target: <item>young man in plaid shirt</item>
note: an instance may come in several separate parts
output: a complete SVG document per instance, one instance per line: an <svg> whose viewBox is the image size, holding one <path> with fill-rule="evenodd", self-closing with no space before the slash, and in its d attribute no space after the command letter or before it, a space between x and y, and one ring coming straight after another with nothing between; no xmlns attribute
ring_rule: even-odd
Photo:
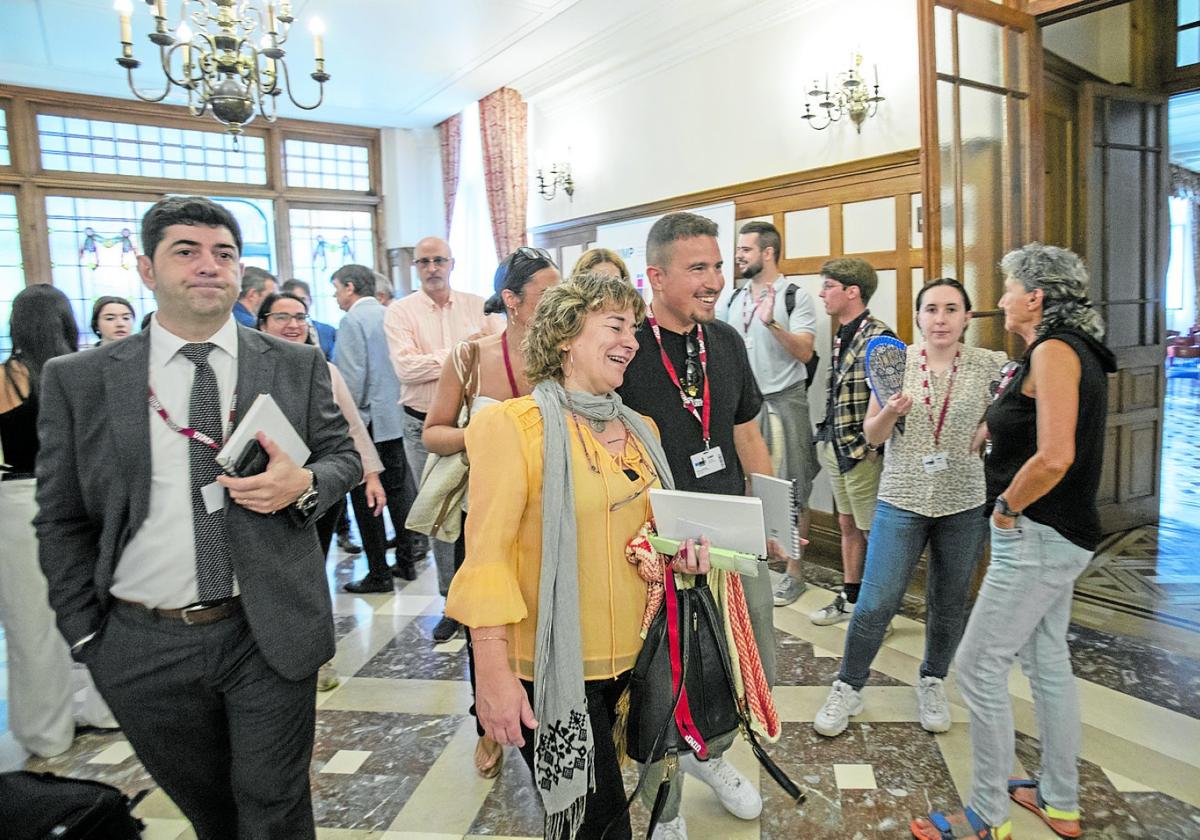
<svg viewBox="0 0 1200 840"><path fill-rule="evenodd" d="M867 443L862 430L871 395L866 374L866 345L872 337L894 334L887 325L872 316L866 306L878 283L874 267L860 258L840 258L828 261L821 267L822 287L820 294L827 313L838 320L830 362L826 417L817 427L816 436L819 459L828 471L838 511L844 579L844 587L831 604L809 615L814 624L829 625L850 619L861 585L868 533L874 514L882 464L881 454Z"/></svg>

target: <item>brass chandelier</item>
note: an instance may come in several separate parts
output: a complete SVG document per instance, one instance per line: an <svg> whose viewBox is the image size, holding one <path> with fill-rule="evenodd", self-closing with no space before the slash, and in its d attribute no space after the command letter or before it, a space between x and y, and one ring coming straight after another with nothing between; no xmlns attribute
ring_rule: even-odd
<svg viewBox="0 0 1200 840"><path fill-rule="evenodd" d="M133 71L142 63L133 56L131 17L133 12L133 0L116 0L114 6L120 17L122 55L115 61L127 70L130 89L140 100L162 102L176 86L187 91L188 109L195 116L201 116L208 108L236 140L243 128L259 113L270 122L277 118L277 99L285 89L291 102L302 110L314 110L323 103L324 83L332 77L325 71L323 49L323 23L314 17L308 26L314 37L315 70L309 75L318 85L318 100L309 106L298 101L292 93L284 48L294 21L290 0L263 3L259 0L179 0L179 25L170 26L167 15L168 0L145 0L155 19L155 29L147 37L158 48L166 85L160 95L143 94L134 84Z"/></svg>
<svg viewBox="0 0 1200 840"><path fill-rule="evenodd" d="M814 100L819 111L813 112L811 101L805 103L805 113L800 116L815 130L823 130L843 117L848 117L860 134L864 120L876 114L879 104L885 99L880 93L878 66L875 66L873 88L867 84L861 73L862 54L853 53L851 68L835 76L836 89L830 89L828 74L823 88L816 79L807 94L810 100ZM817 121L823 113L823 122Z"/></svg>

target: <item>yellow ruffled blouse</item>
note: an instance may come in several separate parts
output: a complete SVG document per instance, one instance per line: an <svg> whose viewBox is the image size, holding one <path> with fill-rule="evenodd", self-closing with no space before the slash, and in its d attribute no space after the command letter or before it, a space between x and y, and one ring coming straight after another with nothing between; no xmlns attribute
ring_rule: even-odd
<svg viewBox="0 0 1200 840"><path fill-rule="evenodd" d="M470 469L465 563L455 574L446 602L446 614L469 627L508 625L510 663L520 678L532 681L541 567L544 434L541 413L531 396L488 407L472 418L465 435ZM660 484L648 457L631 433L622 458L614 458L598 441L585 420L577 425L568 413L567 432L570 440L577 529L579 606L585 679L612 678L632 668L641 647L640 627L646 599L646 585L625 555L625 546L650 516L648 489ZM638 478L631 480L623 470L634 470Z"/></svg>

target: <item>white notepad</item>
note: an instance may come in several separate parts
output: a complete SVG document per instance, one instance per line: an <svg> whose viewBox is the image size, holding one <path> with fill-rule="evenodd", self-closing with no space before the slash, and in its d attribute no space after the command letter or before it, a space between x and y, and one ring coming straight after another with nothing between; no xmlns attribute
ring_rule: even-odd
<svg viewBox="0 0 1200 840"><path fill-rule="evenodd" d="M311 451L279 407L270 394L259 394L232 433L216 457L217 464L225 470L237 460L251 440L261 431L273 441L298 465L303 465L308 461Z"/></svg>
<svg viewBox="0 0 1200 840"><path fill-rule="evenodd" d="M767 538L776 540L781 548L790 552L790 557L800 557L800 537L797 521L798 508L795 490L795 483L791 480L777 478L756 473L751 473L751 491L754 496L762 500Z"/></svg>
<svg viewBox="0 0 1200 840"><path fill-rule="evenodd" d="M682 540L707 536L714 547L762 557L767 555L762 501L754 497L739 496L658 489L651 489L649 495L658 535L667 539Z"/></svg>

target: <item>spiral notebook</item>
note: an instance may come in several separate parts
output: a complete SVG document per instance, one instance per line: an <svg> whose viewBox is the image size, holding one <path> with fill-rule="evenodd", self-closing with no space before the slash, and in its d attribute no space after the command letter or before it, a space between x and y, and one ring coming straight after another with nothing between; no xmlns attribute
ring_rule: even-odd
<svg viewBox="0 0 1200 840"><path fill-rule="evenodd" d="M796 494L796 486L794 481L772 477L756 473L751 473L751 494L762 501L764 520L767 538L776 540L783 549L789 552L789 556L797 559L800 555L800 535L798 524L799 503Z"/></svg>

